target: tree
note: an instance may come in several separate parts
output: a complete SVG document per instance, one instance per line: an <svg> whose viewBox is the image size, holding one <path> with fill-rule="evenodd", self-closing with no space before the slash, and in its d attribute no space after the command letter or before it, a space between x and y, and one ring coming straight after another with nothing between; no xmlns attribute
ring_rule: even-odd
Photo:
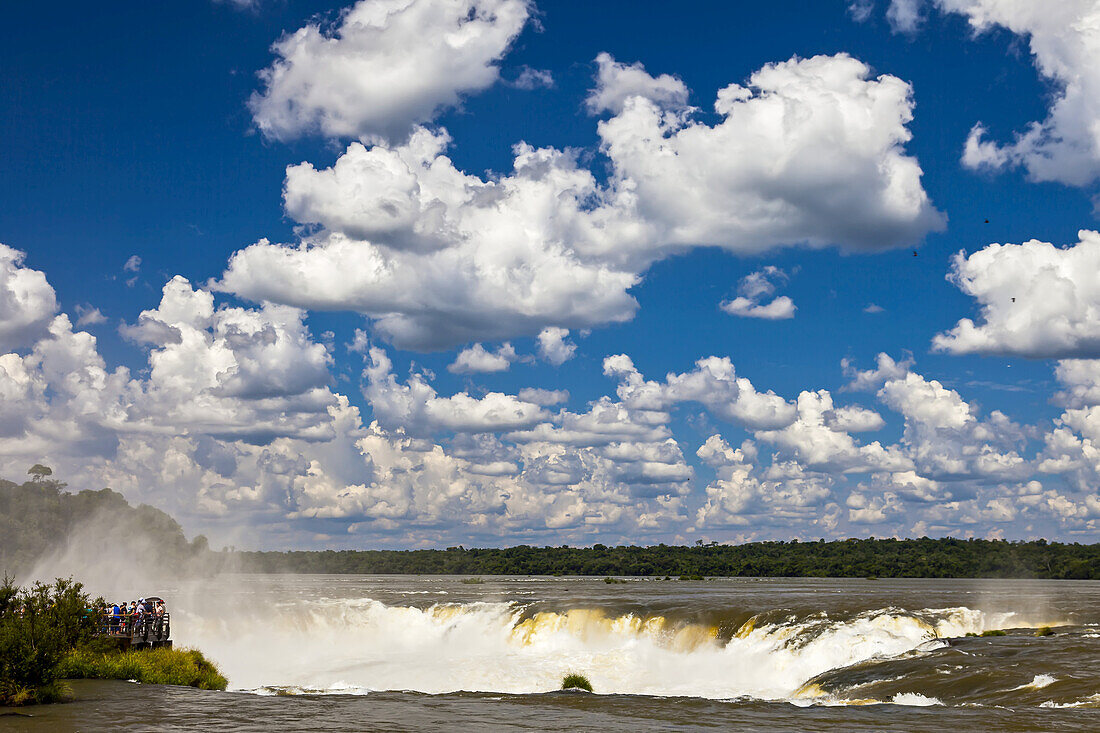
<svg viewBox="0 0 1100 733"><path fill-rule="evenodd" d="M5 578L0 587L0 705L30 701L44 702L59 696L56 684L59 677L59 665L66 653L78 644L88 640L94 634L97 617L88 610L94 603L97 607L101 600L91 601L83 591L83 585L70 579L58 579L52 584L36 583L30 588L17 588L11 578Z"/></svg>
<svg viewBox="0 0 1100 733"><path fill-rule="evenodd" d="M46 477L50 476L54 473L50 467L40 464L35 464L26 472L32 477L32 481L37 482L43 481Z"/></svg>

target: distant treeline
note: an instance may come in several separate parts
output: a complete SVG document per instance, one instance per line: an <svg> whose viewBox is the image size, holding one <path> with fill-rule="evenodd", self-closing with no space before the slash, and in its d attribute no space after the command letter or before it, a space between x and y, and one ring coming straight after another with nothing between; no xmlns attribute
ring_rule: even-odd
<svg viewBox="0 0 1100 733"><path fill-rule="evenodd" d="M179 574L229 568L245 571L287 573L509 575L825 577L920 577L1100 579L1100 545L951 539L853 539L825 542L760 542L741 545L697 544L693 546L537 547L522 545L505 549L375 550L256 552L212 552L201 534L189 542L179 524L169 515L149 505L132 506L114 490L65 492L48 467L36 465L29 472L32 479L20 485L0 478L0 577L27 569L36 560L61 547L80 530L108 543L111 549L141 554L153 564Z"/></svg>
<svg viewBox="0 0 1100 733"><path fill-rule="evenodd" d="M444 550L239 552L239 567L246 571L298 573L516 575L822 577L915 577L1100 579L1100 545L1049 543L1044 540L1025 542L920 538L916 539L856 539L808 542L761 542L732 546L713 544L690 546L606 546L598 544L590 548L517 546L503 549L468 549L453 546Z"/></svg>
<svg viewBox="0 0 1100 733"><path fill-rule="evenodd" d="M75 493L64 492L65 484L50 478L52 472L48 467L37 465L29 471L32 479L22 484L0 479L0 577L27 571L35 561L64 547L66 543L81 532L97 534L101 544L124 553L140 552L152 562L167 567L179 568L181 562L213 556L208 550L206 537L199 535L190 543L179 524L169 514L148 505L131 506L122 495L110 489L86 490Z"/></svg>

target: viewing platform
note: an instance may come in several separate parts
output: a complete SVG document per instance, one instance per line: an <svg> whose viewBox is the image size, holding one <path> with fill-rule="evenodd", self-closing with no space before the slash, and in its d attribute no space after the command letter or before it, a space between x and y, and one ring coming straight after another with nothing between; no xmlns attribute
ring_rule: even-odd
<svg viewBox="0 0 1100 733"><path fill-rule="evenodd" d="M98 638L109 639L117 643L119 649L147 649L164 647L171 648L171 614L166 611L161 612L149 611L142 613L121 612L113 615L109 609L100 619L96 634ZM152 605L164 603L162 599L155 597L144 599Z"/></svg>

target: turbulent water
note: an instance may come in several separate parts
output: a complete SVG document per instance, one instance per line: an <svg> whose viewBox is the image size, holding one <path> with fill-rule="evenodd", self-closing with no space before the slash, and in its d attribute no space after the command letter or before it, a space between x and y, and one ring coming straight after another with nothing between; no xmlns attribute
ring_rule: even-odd
<svg viewBox="0 0 1100 733"><path fill-rule="evenodd" d="M814 728L935 730L960 725L1006 730L1100 729L1100 583L1089 581L1017 581L722 579L694 582L641 579L608 585L602 579L490 578L475 584L451 577L243 575L187 588L127 589L127 594L157 593L173 603L173 635L178 644L198 647L215 660L230 679L230 693L215 693L117 683L77 684L77 703L32 710L34 717L0 717L0 726L85 729L147 725L214 730L304 729L320 718L328 730L437 728L446 727L636 730L640 727L730 727L765 730ZM570 671L586 675L597 694L555 692ZM1004 636L966 636L998 629ZM1035 635L1045 625L1054 635Z"/></svg>

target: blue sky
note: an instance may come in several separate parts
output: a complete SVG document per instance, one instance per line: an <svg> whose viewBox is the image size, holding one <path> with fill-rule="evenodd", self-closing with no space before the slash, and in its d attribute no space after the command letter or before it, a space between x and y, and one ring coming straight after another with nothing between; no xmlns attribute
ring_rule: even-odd
<svg viewBox="0 0 1100 733"><path fill-rule="evenodd" d="M0 50L0 396L0 470L11 479L44 461L75 489L108 486L169 511L216 543L255 547L635 542L942 534L1095 541L1100 520L1100 289L1093 274L1099 250L1096 207L1100 161L1098 3L1072 0L1046 13L1006 0L641 4L526 3L521 0L368 0L350 5L271 0L13 8Z"/></svg>

